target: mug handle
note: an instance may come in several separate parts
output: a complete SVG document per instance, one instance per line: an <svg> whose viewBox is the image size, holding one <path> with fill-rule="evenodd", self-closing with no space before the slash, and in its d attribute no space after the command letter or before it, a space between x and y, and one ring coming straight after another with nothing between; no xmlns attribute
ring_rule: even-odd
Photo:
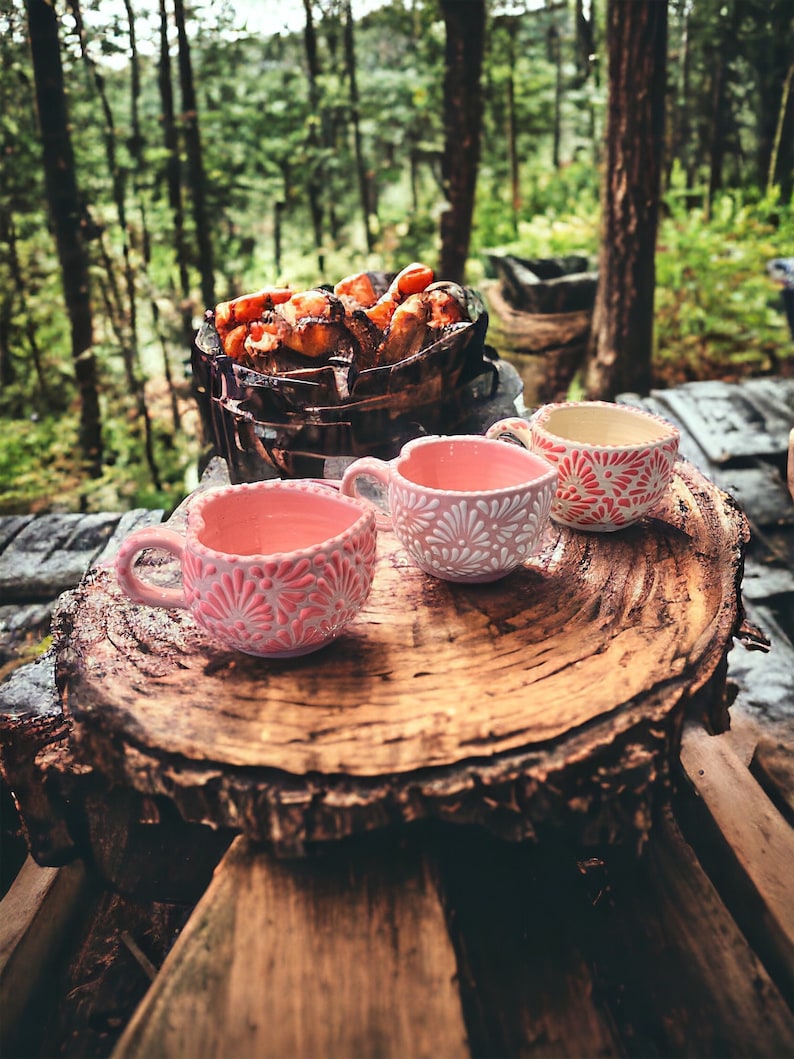
<svg viewBox="0 0 794 1059"><path fill-rule="evenodd" d="M121 544L115 562L115 567L121 589L135 602L157 607L176 608L188 608L183 588L165 587L148 584L141 580L134 569L134 562L142 550L149 548L156 548L169 552L179 560L181 566L184 550L184 537L175 531L166 528L146 527L129 534Z"/></svg>
<svg viewBox="0 0 794 1059"><path fill-rule="evenodd" d="M379 529L392 529L391 513L388 504L388 487L390 479L390 464L376 457L366 456L355 461L346 468L339 487L343 495L359 500L375 510L376 514L376 524ZM386 495L385 507L358 492L357 484L360 477L372 478L382 486Z"/></svg>
<svg viewBox="0 0 794 1059"><path fill-rule="evenodd" d="M510 417L498 421L488 428L485 437L491 439L497 439L512 438L528 449L532 450L532 436L529 422L523 419L515 417Z"/></svg>

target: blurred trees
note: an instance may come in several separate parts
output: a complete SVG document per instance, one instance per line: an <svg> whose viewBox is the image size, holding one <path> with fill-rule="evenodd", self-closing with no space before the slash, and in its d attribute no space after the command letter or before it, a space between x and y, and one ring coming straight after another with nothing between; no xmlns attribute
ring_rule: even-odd
<svg viewBox="0 0 794 1059"><path fill-rule="evenodd" d="M134 476L142 466L151 491L137 485L138 501L157 499L150 462L158 467L165 485L185 462L177 411L147 428L138 397L157 403L156 380L181 374L191 329L213 301L272 282L308 286L368 267L395 269L415 258L477 282L484 248L510 244L517 250L537 216L552 222L580 201L587 212L602 178L614 172L605 155L607 4L605 0L490 0L465 5L429 0L390 0L353 23L350 0L302 0L289 27L281 26L282 7L245 28L231 6L212 0L186 8L180 0L159 0L157 10L138 1L83 0L81 21L75 0L9 0L0 11L0 410L7 417L61 415L81 393L91 418L100 419L86 393L96 386L106 413L101 439L105 463ZM645 0L625 7L669 9L664 139L659 186L669 210L695 206L710 210L718 194L733 189L743 203L769 198L770 212L790 208L794 160L793 7L790 0ZM54 112L37 106L27 15L45 7L55 28L68 105L72 158L63 181L45 184L44 128ZM43 205L63 194L73 176L76 206L68 213L79 248L76 267L58 265L64 233ZM458 30L461 65L469 80L451 81L448 49ZM644 317L651 311L653 270L644 279ZM68 307L77 310L84 316L73 346ZM96 454L101 438L84 426L84 443ZM645 195L654 177L636 171ZM630 329L624 324L617 351L622 356ZM464 15L478 19L476 29L458 22ZM632 67L622 90L632 98ZM458 106L454 128L449 103Z"/></svg>

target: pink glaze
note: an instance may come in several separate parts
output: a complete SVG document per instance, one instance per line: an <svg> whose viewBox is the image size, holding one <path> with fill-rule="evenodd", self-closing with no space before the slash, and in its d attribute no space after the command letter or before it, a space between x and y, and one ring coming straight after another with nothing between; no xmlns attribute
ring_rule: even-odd
<svg viewBox="0 0 794 1059"><path fill-rule="evenodd" d="M379 482L386 492L385 508L394 531L416 565L425 572L442 579L472 583L493 581L505 576L531 555L547 522L556 483L556 473L549 463L520 447L472 435L418 438L404 446L399 456L389 463L369 456L352 463L342 479L342 493L357 497L359 480L368 477Z"/></svg>
<svg viewBox="0 0 794 1059"><path fill-rule="evenodd" d="M271 481L225 487L198 495L189 506L186 535L164 528L145 528L127 536L115 561L120 586L134 601L145 605L188 608L197 624L225 645L249 654L273 658L298 656L315 650L337 637L356 615L371 592L376 550L375 516L365 506L323 486L301 481ZM182 588L160 588L142 581L133 567L137 555L145 548L161 548L174 554L181 563Z"/></svg>
<svg viewBox="0 0 794 1059"><path fill-rule="evenodd" d="M573 528L601 532L617 531L636 522L656 506L668 491L679 444L678 429L662 418L640 409L608 402L561 402L542 406L528 422L518 418L501 420L489 429L487 436L493 438L512 437L553 465L558 473L558 485L551 511L551 519Z"/></svg>

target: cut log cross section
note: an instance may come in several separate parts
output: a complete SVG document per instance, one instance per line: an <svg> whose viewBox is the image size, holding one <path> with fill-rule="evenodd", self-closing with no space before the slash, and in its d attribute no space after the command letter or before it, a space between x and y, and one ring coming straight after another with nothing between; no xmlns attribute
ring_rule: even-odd
<svg viewBox="0 0 794 1059"><path fill-rule="evenodd" d="M56 619L58 683L73 727L75 753L111 781L172 798L186 818L236 828L252 838L269 840L285 853L300 853L308 844L427 816L482 825L509 838L531 838L544 826L570 816L595 841L627 832L644 837L654 802L677 750L686 704L695 702L702 716L711 709L705 692L720 675L737 624L746 521L731 499L682 460L665 503L643 522L616 535L580 534L550 524L539 552L524 567L494 585L458 586L430 578L414 567L394 536L382 532L373 592L358 620L333 645L303 659L268 661L231 653L202 634L187 613L138 607L123 597L112 569L100 570L66 598Z"/></svg>

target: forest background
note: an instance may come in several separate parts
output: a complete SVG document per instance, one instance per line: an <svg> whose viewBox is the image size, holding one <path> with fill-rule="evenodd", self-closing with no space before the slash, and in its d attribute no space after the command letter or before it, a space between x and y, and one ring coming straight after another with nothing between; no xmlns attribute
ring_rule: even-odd
<svg viewBox="0 0 794 1059"><path fill-rule="evenodd" d="M191 337L206 307L270 282L305 288L367 268L396 270L414 259L439 267L447 191L444 178L446 2L393 0L359 11L346 0L303 0L300 23L284 26L282 3L263 3L248 26L233 4L214 0L186 7L178 0L1 0L0 22L0 514L174 506L195 482L201 438L187 366ZM667 7L661 207L655 253L652 385L794 371L794 349L767 263L794 248L794 113L792 0L652 0ZM577 252L598 259L607 108L607 6L620 0L520 0L486 3L481 78L482 120L473 221L465 261L465 281L475 286L486 277L489 252L506 251L530 258ZM70 192L78 206L66 217L86 270L61 268L58 214ZM62 69L64 113L58 96L44 97L33 64L36 50L49 73ZM47 152L65 128L68 144L56 179L47 175Z"/></svg>

